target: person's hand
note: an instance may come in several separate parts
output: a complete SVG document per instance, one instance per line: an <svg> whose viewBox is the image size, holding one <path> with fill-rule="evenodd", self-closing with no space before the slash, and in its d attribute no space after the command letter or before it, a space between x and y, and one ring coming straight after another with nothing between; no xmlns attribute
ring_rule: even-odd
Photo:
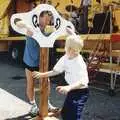
<svg viewBox="0 0 120 120"><path fill-rule="evenodd" d="M56 87L56 90L60 93L66 95L71 89L69 85L65 86L60 86Z"/></svg>
<svg viewBox="0 0 120 120"><path fill-rule="evenodd" d="M73 28L67 27L66 26L66 30L68 34L73 35L75 34L74 30L71 29Z"/></svg>
<svg viewBox="0 0 120 120"><path fill-rule="evenodd" d="M24 22L20 21L18 22L16 22L16 26L20 28L26 28L26 26Z"/></svg>
<svg viewBox="0 0 120 120"><path fill-rule="evenodd" d="M41 73L36 71L32 72L32 77L35 79L40 79L41 75Z"/></svg>
<svg viewBox="0 0 120 120"><path fill-rule="evenodd" d="M32 29L31 31L28 27L27 29L27 33L26 31L27 36L32 37L30 36L34 36L33 35Z"/></svg>
<svg viewBox="0 0 120 120"><path fill-rule="evenodd" d="M16 26L20 28L20 29L24 29L23 28L27 30L26 34L28 34L26 35L30 37L33 36L33 33L31 29L32 28L27 27L25 23L21 21L20 21L16 23Z"/></svg>

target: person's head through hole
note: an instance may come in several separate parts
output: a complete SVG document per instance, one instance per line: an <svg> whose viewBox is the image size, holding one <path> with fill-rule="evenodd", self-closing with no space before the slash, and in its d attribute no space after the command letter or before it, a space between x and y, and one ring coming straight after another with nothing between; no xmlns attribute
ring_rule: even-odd
<svg viewBox="0 0 120 120"><path fill-rule="evenodd" d="M39 20L39 26L41 30L44 30L46 26L50 24L51 20L51 15L50 17L49 11L44 11L40 13Z"/></svg>

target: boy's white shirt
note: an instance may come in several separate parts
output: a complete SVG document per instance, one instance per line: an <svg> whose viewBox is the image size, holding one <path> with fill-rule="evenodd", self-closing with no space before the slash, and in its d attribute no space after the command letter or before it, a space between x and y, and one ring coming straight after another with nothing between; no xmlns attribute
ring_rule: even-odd
<svg viewBox="0 0 120 120"><path fill-rule="evenodd" d="M83 87L88 87L88 83L89 81L88 76L87 67L81 55L80 54L76 57L72 59L69 59L67 55L65 53L65 55L61 57L55 66L54 65L53 71L59 72L62 73L60 72L65 72L65 78L66 82L70 85L72 85L76 83L80 83Z"/></svg>

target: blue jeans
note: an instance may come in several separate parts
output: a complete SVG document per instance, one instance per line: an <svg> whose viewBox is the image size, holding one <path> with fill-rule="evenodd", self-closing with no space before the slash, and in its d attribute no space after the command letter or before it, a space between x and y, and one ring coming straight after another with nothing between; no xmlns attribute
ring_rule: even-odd
<svg viewBox="0 0 120 120"><path fill-rule="evenodd" d="M89 95L89 91L88 88L83 89L73 90L69 92L65 100L64 105L62 109L61 114L63 120L80 120L81 118L81 114L84 107L84 105L87 100Z"/></svg>

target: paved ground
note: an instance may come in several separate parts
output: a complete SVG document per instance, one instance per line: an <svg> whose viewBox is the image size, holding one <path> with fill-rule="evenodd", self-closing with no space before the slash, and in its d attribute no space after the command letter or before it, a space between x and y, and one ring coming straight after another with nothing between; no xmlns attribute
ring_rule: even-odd
<svg viewBox="0 0 120 120"><path fill-rule="evenodd" d="M23 116L23 112L25 116L26 114L27 116L29 109L30 111L30 105L24 101L13 95L3 89L0 88L0 120L5 120L3 119L11 120L11 118L18 118L18 116Z"/></svg>
<svg viewBox="0 0 120 120"><path fill-rule="evenodd" d="M5 102L5 98L1 97L5 91L6 95L14 96L17 96L14 98L19 101L26 106L28 105L27 110L28 110L29 105L27 103L27 99L25 93L25 89L26 85L25 82L25 78L24 69L20 66L15 64L8 60L8 58L6 54L0 54L0 96L0 102L3 101L0 104L3 108L1 109L0 107L0 120L28 120L27 117L26 113L24 112L17 116L13 114L14 115L10 116L9 115L11 112L12 111L7 108L9 108L9 104L11 100L10 96ZM96 90L92 88L90 88L90 96L84 109L83 116L83 120L120 120L120 92L117 93L116 96L110 97L107 92ZM51 92L50 99L52 103L56 106L61 107L64 101L65 98L66 97L55 92L55 88L57 84L62 84L65 82L61 81L63 77L62 75L61 77L51 78L54 80L51 82ZM5 115L4 119L2 115L2 111L4 107L4 112L7 111L7 113L8 114L4 113ZM14 107L21 104L12 102L12 104ZM39 91L36 92L37 101L38 101ZM15 109L16 112L19 109ZM36 86L38 86L37 84L36 82ZM21 106L17 106L20 107L21 109ZM55 80L57 81L53 82ZM7 105L8 107L5 106Z"/></svg>

